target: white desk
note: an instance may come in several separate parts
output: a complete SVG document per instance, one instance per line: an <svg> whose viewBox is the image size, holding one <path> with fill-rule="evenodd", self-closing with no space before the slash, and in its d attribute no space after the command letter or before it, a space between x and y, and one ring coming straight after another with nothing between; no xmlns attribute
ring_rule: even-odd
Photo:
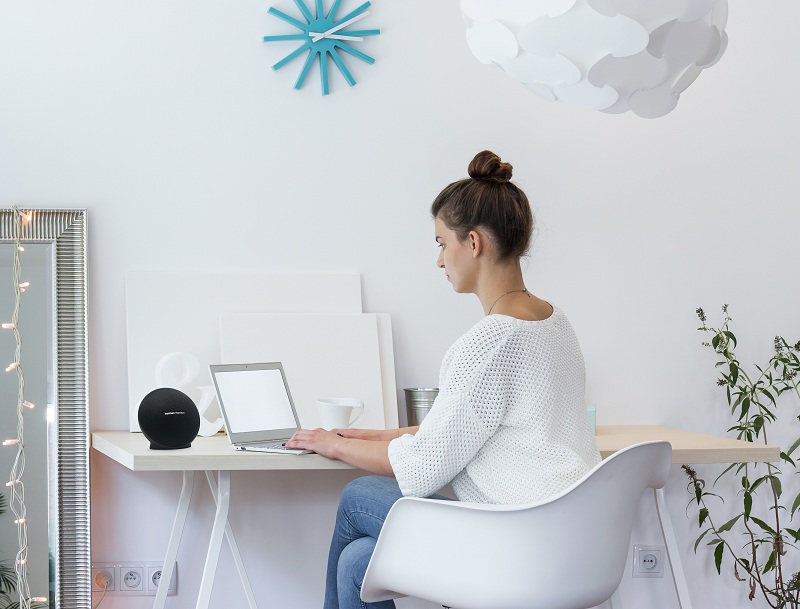
<svg viewBox="0 0 800 609"><path fill-rule="evenodd" d="M262 454L233 451L225 435L195 438L190 448L171 451L149 450L149 443L142 435L121 431L97 431L92 433L92 445L94 449L133 471L183 471L183 485L163 567L161 580L154 604L154 609L163 609L166 599L167 587L173 572L179 544L191 497L195 470L204 471L217 507L196 608L207 609L223 536L227 538L250 608L258 609L227 517L230 498L230 472L244 470L310 470L355 469L345 463L332 461L315 454L299 455ZM668 440L673 448L673 463L720 463L778 461L780 453L779 447L754 444L733 439L657 426L612 426L597 428L596 440L603 459L623 448L641 442L653 440ZM684 609L692 609L673 529L662 489L656 489L654 497L680 605ZM218 471L215 481L214 470Z"/></svg>

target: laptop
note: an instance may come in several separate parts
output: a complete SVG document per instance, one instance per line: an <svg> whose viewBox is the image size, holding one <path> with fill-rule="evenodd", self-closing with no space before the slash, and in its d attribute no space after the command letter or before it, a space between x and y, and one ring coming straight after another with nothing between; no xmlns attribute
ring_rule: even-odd
<svg viewBox="0 0 800 609"><path fill-rule="evenodd" d="M284 443L289 440L299 427L299 422L281 362L265 363L210 365L209 368L220 408L232 447L237 450L291 454L308 454L314 451L285 448Z"/></svg>

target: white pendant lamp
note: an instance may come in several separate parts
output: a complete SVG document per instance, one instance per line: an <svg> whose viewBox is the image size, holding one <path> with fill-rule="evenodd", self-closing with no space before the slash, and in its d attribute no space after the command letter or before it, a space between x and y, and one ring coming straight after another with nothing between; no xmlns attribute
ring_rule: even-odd
<svg viewBox="0 0 800 609"><path fill-rule="evenodd" d="M546 100L563 102L582 109L614 113L630 111L643 118L654 118L666 115L676 107L680 95L704 69L713 65L720 59L726 47L727 0L459 0L467 28L467 41L472 52L483 63L494 64Z"/></svg>

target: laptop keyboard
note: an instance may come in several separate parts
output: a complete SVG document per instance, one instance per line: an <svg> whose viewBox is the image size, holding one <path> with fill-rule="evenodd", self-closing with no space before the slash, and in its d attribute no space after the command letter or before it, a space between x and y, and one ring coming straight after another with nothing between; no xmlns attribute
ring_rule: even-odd
<svg viewBox="0 0 800 609"><path fill-rule="evenodd" d="M282 452L290 454L304 454L314 452L309 450L286 448L283 442L277 442L275 443L271 443L247 445L246 447L239 447L239 450L270 451L268 452Z"/></svg>

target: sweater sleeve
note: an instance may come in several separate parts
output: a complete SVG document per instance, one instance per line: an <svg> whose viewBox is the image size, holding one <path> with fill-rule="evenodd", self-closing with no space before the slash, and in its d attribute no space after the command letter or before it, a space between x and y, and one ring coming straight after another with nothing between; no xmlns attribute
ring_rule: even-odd
<svg viewBox="0 0 800 609"><path fill-rule="evenodd" d="M405 496L424 497L437 492L465 468L496 430L503 419L505 411L503 395L507 386L493 361L502 344L488 344L479 340L467 340L455 344L449 363L446 357L440 381L440 391L430 411L415 435L405 435L392 441L389 446L389 459L401 490Z"/></svg>

